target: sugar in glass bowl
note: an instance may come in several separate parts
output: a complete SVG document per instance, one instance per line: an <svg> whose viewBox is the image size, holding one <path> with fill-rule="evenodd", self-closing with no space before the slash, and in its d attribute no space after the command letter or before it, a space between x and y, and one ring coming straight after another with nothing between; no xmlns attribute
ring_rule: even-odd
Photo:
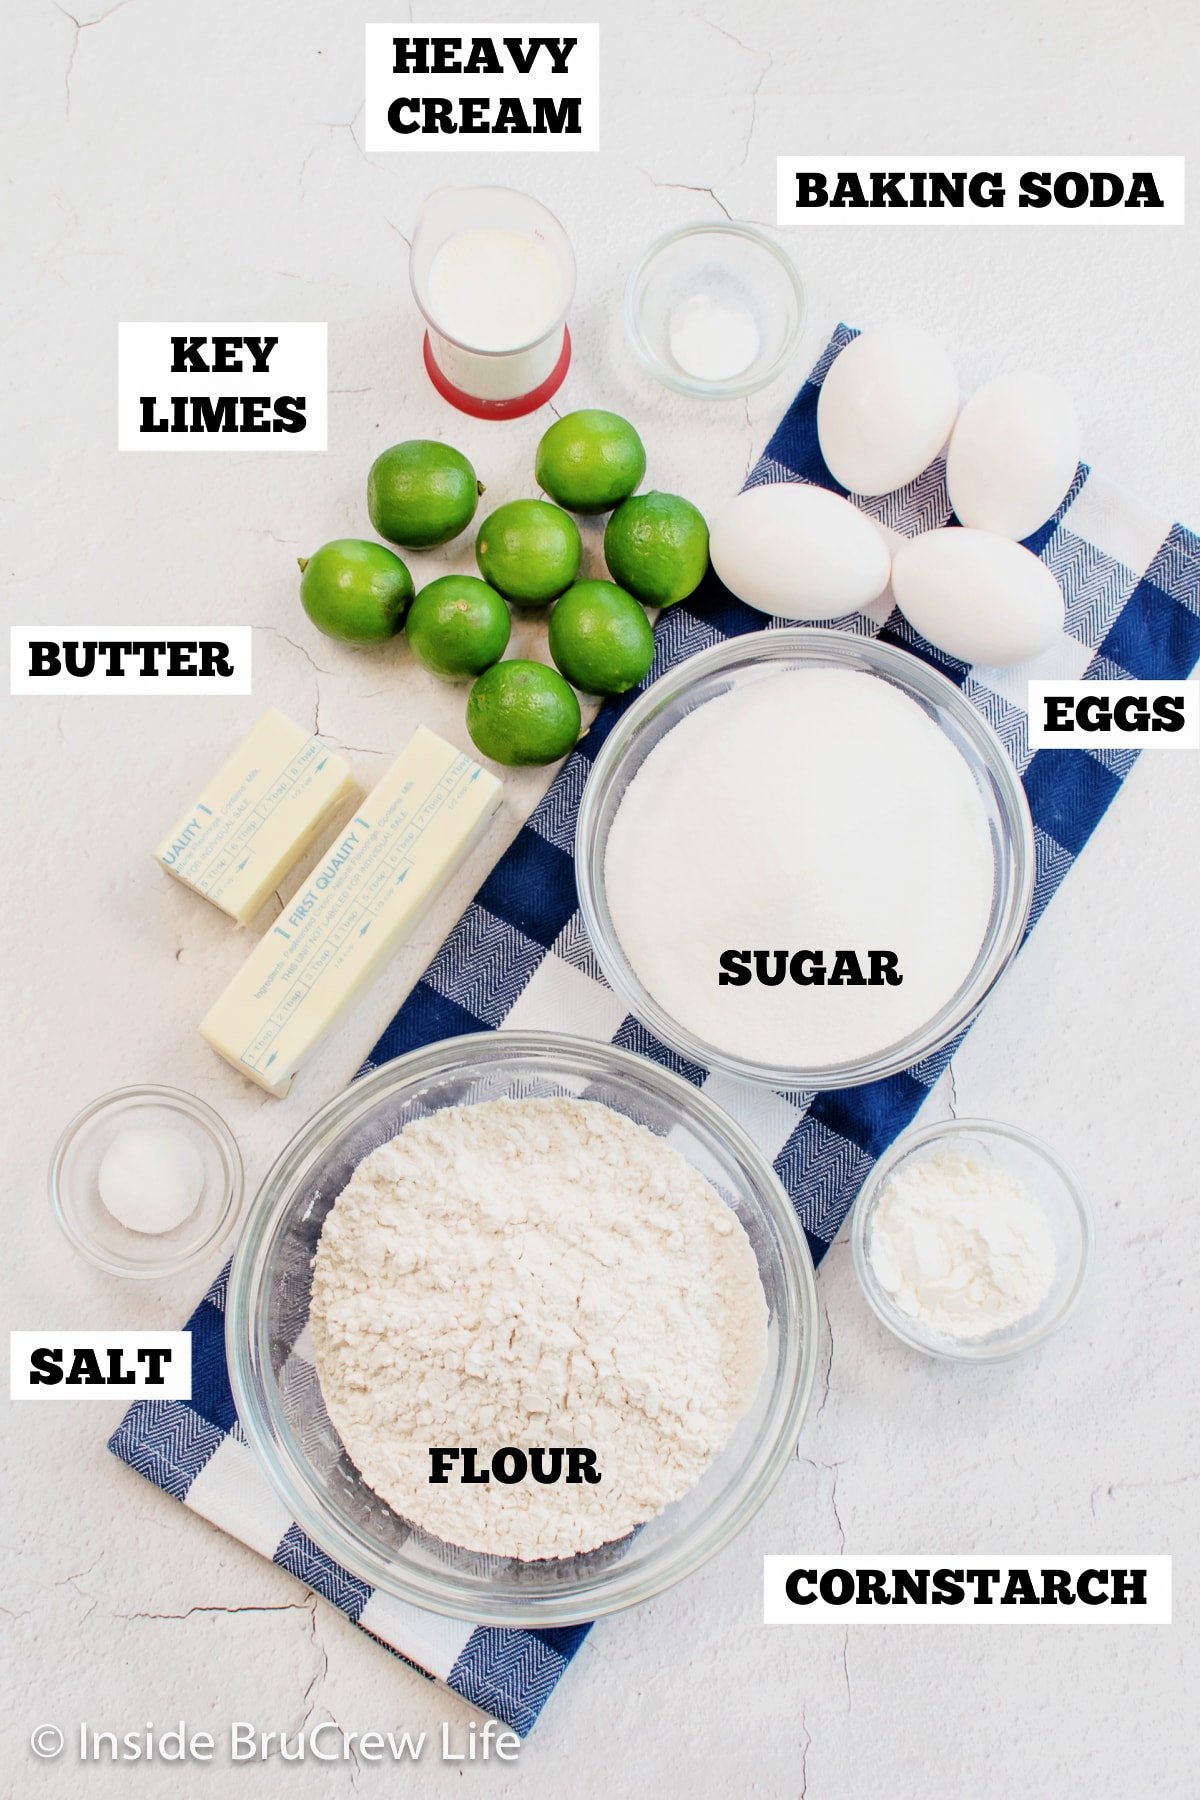
<svg viewBox="0 0 1200 1800"><path fill-rule="evenodd" d="M235 1255L226 1304L228 1362L237 1412L246 1436L281 1503L318 1546L359 1579L396 1598L453 1618L520 1627L574 1625L646 1600L698 1569L747 1523L770 1492L793 1452L811 1393L817 1349L817 1308L811 1256L791 1204L765 1157L738 1126L698 1089L670 1071L608 1044L543 1032L498 1031L446 1040L397 1059L358 1081L320 1110L279 1157L254 1202ZM301 1342L308 1318L314 1256L325 1217L358 1163L408 1122L450 1106L534 1096L569 1095L600 1102L671 1138L672 1146L705 1176L742 1222L755 1255L769 1313L767 1364L753 1404L693 1491L623 1540L573 1557L527 1562L460 1549L408 1524L367 1486L340 1445Z"/></svg>
<svg viewBox="0 0 1200 1800"><path fill-rule="evenodd" d="M635 700L610 729L587 780L577 822L575 869L580 910L604 978L648 1030L689 1061L734 1079L789 1092L832 1090L883 1079L923 1060L951 1040L973 1017L1019 950L1029 915L1035 871L1033 829L1027 800L1015 769L998 737L972 703L942 674L903 649L843 631L803 626L747 633L679 661ZM915 702L952 743L968 769L984 809L995 864L991 913L974 964L954 995L923 1025L871 1054L838 1063L781 1065L749 1060L701 1037L664 1010L634 969L615 929L606 892L605 863L608 839L622 799L648 755L679 722L719 696L786 672L826 668L865 672L890 683Z"/></svg>

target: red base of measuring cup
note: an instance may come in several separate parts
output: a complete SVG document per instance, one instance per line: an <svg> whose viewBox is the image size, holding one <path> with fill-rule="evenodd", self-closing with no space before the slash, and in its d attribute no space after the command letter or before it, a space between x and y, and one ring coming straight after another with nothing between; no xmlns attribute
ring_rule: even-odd
<svg viewBox="0 0 1200 1800"><path fill-rule="evenodd" d="M512 419L524 416L538 409L550 399L562 384L571 361L571 342L569 330L564 327L562 352L554 368L545 381L525 395L503 400L484 400L469 394L451 383L434 359L428 333L424 339L423 353L426 371L433 385L440 395L459 410L476 418L499 420Z"/></svg>

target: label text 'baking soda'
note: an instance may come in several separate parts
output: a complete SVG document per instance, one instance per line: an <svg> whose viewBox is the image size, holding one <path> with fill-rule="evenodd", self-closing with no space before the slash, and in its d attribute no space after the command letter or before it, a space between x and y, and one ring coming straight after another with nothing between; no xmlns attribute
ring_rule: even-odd
<svg viewBox="0 0 1200 1800"><path fill-rule="evenodd" d="M833 156L822 153L777 158L777 220L780 225L951 224L1185 224L1183 156L1089 154L994 156L923 153Z"/></svg>

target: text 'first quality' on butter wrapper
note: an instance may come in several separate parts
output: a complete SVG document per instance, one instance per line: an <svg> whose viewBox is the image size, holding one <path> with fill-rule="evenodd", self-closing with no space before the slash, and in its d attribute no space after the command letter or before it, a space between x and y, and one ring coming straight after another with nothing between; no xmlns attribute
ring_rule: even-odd
<svg viewBox="0 0 1200 1800"><path fill-rule="evenodd" d="M171 875L244 926L251 921L286 874L313 844L338 805L352 793L355 784L349 765L320 740L272 708L264 713L154 852L157 861Z"/></svg>
<svg viewBox="0 0 1200 1800"><path fill-rule="evenodd" d="M284 1096L301 1065L376 976L475 845L501 800L502 783L423 726L346 827L345 832L259 944L200 1025L202 1036L228 1062L273 1095Z"/></svg>

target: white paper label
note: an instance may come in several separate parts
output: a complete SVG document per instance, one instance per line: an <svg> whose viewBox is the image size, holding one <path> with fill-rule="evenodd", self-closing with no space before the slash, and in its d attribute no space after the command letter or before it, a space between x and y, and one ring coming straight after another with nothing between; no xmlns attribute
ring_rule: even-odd
<svg viewBox="0 0 1200 1800"><path fill-rule="evenodd" d="M1031 749L1200 749L1200 682L1043 680L1028 683L1029 740Z"/></svg>
<svg viewBox="0 0 1200 1800"><path fill-rule="evenodd" d="M599 150L599 25L406 23L366 25L364 144L367 151L481 152L595 151Z"/></svg>
<svg viewBox="0 0 1200 1800"><path fill-rule="evenodd" d="M125 322L118 324L118 449L136 452L323 452L327 446L327 328L324 322Z"/></svg>
<svg viewBox="0 0 1200 1800"><path fill-rule="evenodd" d="M1184 157L1176 155L1074 154L999 156L911 152L906 153L785 155L777 158L777 216L779 225L962 224L986 225L1149 224L1184 225Z"/></svg>
<svg viewBox="0 0 1200 1800"><path fill-rule="evenodd" d="M51 695L60 698L71 695L208 696L218 693L245 697L251 694L252 627L101 627L11 626L10 631L10 694L22 696Z"/></svg>
<svg viewBox="0 0 1200 1800"><path fill-rule="evenodd" d="M772 1555L764 1556L764 1621L768 1624L913 1624L1070 1625L1093 1624L1170 1624L1172 1600L1171 1556L1105 1552L1088 1556L988 1554L842 1556Z"/></svg>
<svg viewBox="0 0 1200 1800"><path fill-rule="evenodd" d="M47 1329L42 1331L14 1330L10 1332L10 1399L42 1401L110 1398L115 1395L140 1395L163 1400L188 1400L191 1396L191 1335L183 1330L126 1331L68 1330Z"/></svg>

